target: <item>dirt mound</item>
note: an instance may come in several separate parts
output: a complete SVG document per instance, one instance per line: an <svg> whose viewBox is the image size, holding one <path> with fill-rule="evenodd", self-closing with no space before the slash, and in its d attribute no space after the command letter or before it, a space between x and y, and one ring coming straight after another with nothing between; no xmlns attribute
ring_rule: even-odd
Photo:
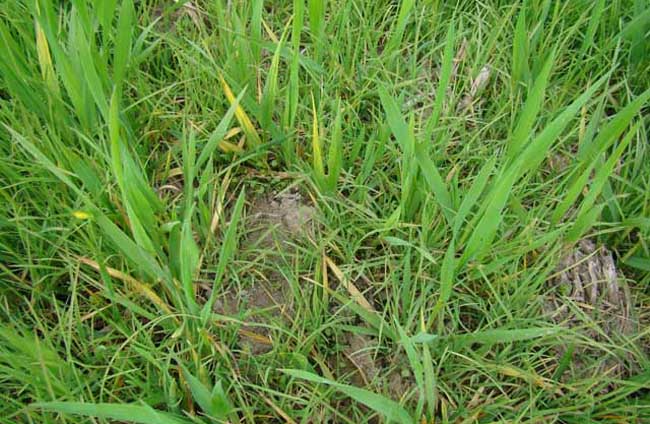
<svg viewBox="0 0 650 424"><path fill-rule="evenodd" d="M288 322L291 318L292 304L293 300L290 284L278 269L282 262L295 253L295 243L312 233L315 210L300 193L293 191L286 191L278 194L258 196L250 203L242 227L248 230L241 243L241 252L245 255L251 256L250 260L260 264L259 271L253 277L250 285L243 287L231 287L217 299L214 305L214 312L231 316L243 316L246 323L239 332L240 336L239 346L254 355L269 351L273 345L273 341L270 337L270 329L277 320Z"/></svg>
<svg viewBox="0 0 650 424"><path fill-rule="evenodd" d="M303 195L296 191L287 191L272 196L262 195L253 201L247 215L247 224L253 229L244 242L244 247L256 246L267 247L287 247L287 242L295 241L299 238L312 234L312 226L315 213L315 209L309 205Z"/></svg>

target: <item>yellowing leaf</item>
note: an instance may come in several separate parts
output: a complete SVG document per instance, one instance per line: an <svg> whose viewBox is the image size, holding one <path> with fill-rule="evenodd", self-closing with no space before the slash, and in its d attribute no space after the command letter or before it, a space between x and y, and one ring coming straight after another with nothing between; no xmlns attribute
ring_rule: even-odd
<svg viewBox="0 0 650 424"><path fill-rule="evenodd" d="M527 372L523 370L510 366L497 366L496 369L499 373L505 376L510 377L521 379L529 383L545 388L549 385L544 378L532 372Z"/></svg>
<svg viewBox="0 0 650 424"><path fill-rule="evenodd" d="M313 165L316 176L320 183L325 178L323 161L322 158L322 150L321 143L319 135L319 124L316 110L315 106L315 102L312 93L312 102L313 124L312 140L313 160Z"/></svg>
<svg viewBox="0 0 650 424"><path fill-rule="evenodd" d="M49 48L49 45L44 32L39 23L37 21L35 24L37 54L42 76L51 91L58 96L59 94L59 88L54 71Z"/></svg>
<svg viewBox="0 0 650 424"><path fill-rule="evenodd" d="M105 267L107 273L112 277L121 280L128 284L137 292L147 298L165 313L171 315L172 312L168 305L148 286L132 277L116 269L108 267ZM78 257L79 261L98 271L100 270L100 266L97 262L85 257Z"/></svg>
<svg viewBox="0 0 650 424"><path fill-rule="evenodd" d="M219 148L223 151L227 153L231 153L233 152L238 153L243 151L242 147L236 144L234 144L225 140L221 140L218 144Z"/></svg>
<svg viewBox="0 0 650 424"><path fill-rule="evenodd" d="M242 132L242 129L239 127L235 127L228 131L223 138L223 139L218 142L218 146L223 152L230 153L239 153L243 151L242 146L228 141L227 140L233 137Z"/></svg>
<svg viewBox="0 0 650 424"><path fill-rule="evenodd" d="M245 134L248 142L251 144L251 147L258 147L261 143L261 139L250 119L240 104L237 104L235 115ZM221 74L219 78L226 97L231 105L237 101L231 89Z"/></svg>
<svg viewBox="0 0 650 424"><path fill-rule="evenodd" d="M240 133L242 131L240 127L237 127L230 129L223 138L225 140L229 139Z"/></svg>
<svg viewBox="0 0 650 424"><path fill-rule="evenodd" d="M329 257L325 256L325 261L336 277L347 290L353 299L362 307L366 310L370 312L376 312L375 308L371 305L368 301L354 284L348 280L340 269Z"/></svg>

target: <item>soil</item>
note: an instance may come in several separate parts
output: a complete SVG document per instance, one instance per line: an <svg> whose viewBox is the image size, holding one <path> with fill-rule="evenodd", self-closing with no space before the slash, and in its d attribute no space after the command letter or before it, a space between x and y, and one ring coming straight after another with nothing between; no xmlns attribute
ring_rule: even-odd
<svg viewBox="0 0 650 424"><path fill-rule="evenodd" d="M264 270L259 275L255 275L253 283L248 288L233 287L217 299L214 305L214 311L221 314L233 316L243 316L247 324L240 331L239 346L254 355L268 352L273 346L269 328L275 320L290 321L293 300L290 284L278 270L281 263L296 252L294 243L312 234L316 209L309 205L300 193L293 191L286 191L272 195L261 195L252 201L241 227L251 229L241 242L241 251L251 256L251 260L262 255L265 266L260 268Z"/></svg>
<svg viewBox="0 0 650 424"><path fill-rule="evenodd" d="M241 242L240 251L254 260L263 262L256 270L264 270L255 275L253 283L244 287L234 286L217 298L214 307L215 312L237 318L247 323L240 328L238 344L241 350L252 355L259 355L270 351L277 341L272 338L271 329L275 323L285 327L293 318L293 295L290 284L279 271L280 264L296 253L296 246L309 237L314 236L316 209L298 191L285 191L269 195L263 194L254 199L247 208L242 228L250 229ZM361 334L347 333L341 341L340 355L328 358L339 377L349 376L349 383L364 388L382 382L389 396L398 400L411 391L415 386L411 378L402 375L405 357L397 354L391 359L377 349L378 343L375 337ZM358 281L359 287L364 287L364 282Z"/></svg>
<svg viewBox="0 0 650 424"><path fill-rule="evenodd" d="M348 333L345 342L345 346L343 350L344 355L350 363L355 369L351 379L352 384L361 387L368 386L380 373L379 365L376 360L376 352L377 342L372 338L365 335Z"/></svg>
<svg viewBox="0 0 650 424"><path fill-rule="evenodd" d="M264 247L273 247L278 243L282 245L313 233L312 225L315 214L315 209L308 205L303 195L296 191L288 191L271 196L261 196L254 201L248 213L248 225L252 225L253 231L245 243L249 245L260 245Z"/></svg>
<svg viewBox="0 0 650 424"><path fill-rule="evenodd" d="M399 351L388 353L377 348L379 344L376 338L370 335L351 333L347 333L340 342L340 354L331 356L328 360L330 367L341 381L354 386L381 392L398 402L418 388L410 372L406 357L403 352Z"/></svg>

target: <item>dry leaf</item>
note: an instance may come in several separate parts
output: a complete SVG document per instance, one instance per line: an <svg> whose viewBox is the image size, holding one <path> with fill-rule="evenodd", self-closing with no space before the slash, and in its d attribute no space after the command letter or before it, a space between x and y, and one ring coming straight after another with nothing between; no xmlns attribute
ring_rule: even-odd
<svg viewBox="0 0 650 424"><path fill-rule="evenodd" d="M172 311L169 307L153 290L143 283L128 275L116 269L108 267L105 267L106 272L112 277L120 280L132 286L133 289L156 304L164 313L172 315ZM79 261L100 272L100 266L97 262L85 257L78 257Z"/></svg>
<svg viewBox="0 0 650 424"><path fill-rule="evenodd" d="M484 89L489 81L491 73L490 67L486 65L481 70L477 76L472 83L471 87L470 94L473 98L477 94Z"/></svg>
<svg viewBox="0 0 650 424"><path fill-rule="evenodd" d="M361 306L365 309L370 312L376 312L375 308L371 305L363 295L353 283L348 280L340 269L329 257L325 256L325 260L327 264L337 278L341 283L348 291L352 298Z"/></svg>
<svg viewBox="0 0 650 424"><path fill-rule="evenodd" d="M485 65L480 71L476 78L472 82L469 93L464 96L459 103L457 107L457 111L462 112L466 110L471 107L477 94L479 94L487 85L489 81L491 74L491 70L489 66Z"/></svg>
<svg viewBox="0 0 650 424"><path fill-rule="evenodd" d="M453 66L450 78L451 82L454 80L458 72L460 65L464 59L466 55L468 42L464 37L461 45L453 60Z"/></svg>

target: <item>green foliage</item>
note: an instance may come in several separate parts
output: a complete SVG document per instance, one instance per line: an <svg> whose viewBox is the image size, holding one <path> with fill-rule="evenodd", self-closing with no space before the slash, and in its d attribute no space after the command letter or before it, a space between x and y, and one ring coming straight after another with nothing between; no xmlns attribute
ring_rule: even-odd
<svg viewBox="0 0 650 424"><path fill-rule="evenodd" d="M475 422L571 422L648 421L647 376L647 289L650 282L650 152L648 141L648 5L641 0L543 2L391 2L318 0L201 2L0 0L0 257L0 416L11 422L310 422ZM611 250L632 294L635 332L610 332L604 316L587 314L576 302L566 304L568 326L549 315L547 297L564 298L552 284L563 255L585 237ZM621 373L601 371L611 360L621 365Z"/></svg>

